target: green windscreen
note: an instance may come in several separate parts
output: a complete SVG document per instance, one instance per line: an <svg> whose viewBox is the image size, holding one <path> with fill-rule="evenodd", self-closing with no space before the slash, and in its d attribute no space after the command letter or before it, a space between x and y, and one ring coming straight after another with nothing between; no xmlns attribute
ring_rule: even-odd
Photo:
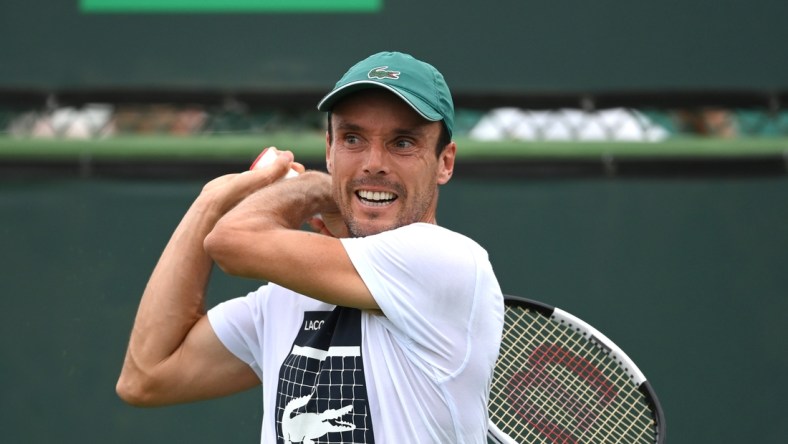
<svg viewBox="0 0 788 444"><path fill-rule="evenodd" d="M324 93L355 62L378 51L398 50L432 63L446 78L455 94L513 97L524 94L595 94L601 92L712 91L782 91L788 88L788 61L781 42L788 41L788 2L775 0L751 0L672 2L625 2L572 0L549 2L459 0L455 2L356 0L40 0L0 2L0 91L131 91L246 91L283 94Z"/></svg>
<svg viewBox="0 0 788 444"><path fill-rule="evenodd" d="M80 0L80 11L88 13L97 13L112 12L125 13L172 12L305 12L327 12L331 11L354 12L373 12L379 10L382 5L382 0L218 0Z"/></svg>

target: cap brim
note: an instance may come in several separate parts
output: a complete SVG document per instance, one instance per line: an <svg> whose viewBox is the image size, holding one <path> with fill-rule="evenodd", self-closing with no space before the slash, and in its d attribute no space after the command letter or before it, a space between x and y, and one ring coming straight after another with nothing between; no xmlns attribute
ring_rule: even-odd
<svg viewBox="0 0 788 444"><path fill-rule="evenodd" d="M365 89L376 88L376 87L385 89L396 95L404 101L420 115L428 121L440 121L444 117L425 101L415 95L387 84L382 83L369 80L362 80L360 81L352 82L335 89L325 96L318 104L318 110L326 112L330 111L337 102L348 95L354 92Z"/></svg>

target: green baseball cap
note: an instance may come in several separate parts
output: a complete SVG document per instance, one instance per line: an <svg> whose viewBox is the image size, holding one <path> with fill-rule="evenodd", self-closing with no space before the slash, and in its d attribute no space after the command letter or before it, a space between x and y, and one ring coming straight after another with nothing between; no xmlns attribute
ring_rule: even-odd
<svg viewBox="0 0 788 444"><path fill-rule="evenodd" d="M453 133L454 117L454 108L451 94L442 74L430 64L416 59L410 55L398 52L379 52L359 62L348 70L335 86L319 103L317 107L320 111L330 111L337 102L351 93L367 88L382 87L397 95L428 121L443 121L451 137Z"/></svg>

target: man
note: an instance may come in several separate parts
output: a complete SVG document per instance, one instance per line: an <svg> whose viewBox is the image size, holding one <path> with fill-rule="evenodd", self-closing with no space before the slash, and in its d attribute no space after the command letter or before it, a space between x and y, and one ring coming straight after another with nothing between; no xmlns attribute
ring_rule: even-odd
<svg viewBox="0 0 788 444"><path fill-rule="evenodd" d="M486 443L486 403L503 322L502 294L485 251L470 239L435 225L439 186L448 182L453 172L456 146L451 140L454 116L452 99L442 75L430 65L400 53L378 53L354 65L317 107L330 113L326 147L327 173L305 172L288 151L280 152L272 166L218 178L206 185L184 217L161 256L142 297L117 391L124 400L135 405L161 405L223 396L263 384L264 410L261 443L373 442L394 443ZM213 260L229 274L270 282L247 296L225 302L204 314L203 297ZM302 173L297 177L280 181L290 167ZM298 229L309 220L318 234Z"/></svg>

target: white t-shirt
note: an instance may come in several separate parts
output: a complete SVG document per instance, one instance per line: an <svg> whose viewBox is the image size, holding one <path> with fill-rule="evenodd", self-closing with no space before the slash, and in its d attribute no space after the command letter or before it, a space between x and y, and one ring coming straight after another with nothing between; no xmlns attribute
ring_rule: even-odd
<svg viewBox="0 0 788 444"><path fill-rule="evenodd" d="M385 316L323 303L270 283L249 295L222 303L208 312L210 323L223 344L239 358L250 365L262 381L264 414L261 443L319 443L342 442L415 443L486 443L488 392L503 326L503 298L486 252L469 238L432 224L417 223L368 237L341 240L348 255Z"/></svg>

